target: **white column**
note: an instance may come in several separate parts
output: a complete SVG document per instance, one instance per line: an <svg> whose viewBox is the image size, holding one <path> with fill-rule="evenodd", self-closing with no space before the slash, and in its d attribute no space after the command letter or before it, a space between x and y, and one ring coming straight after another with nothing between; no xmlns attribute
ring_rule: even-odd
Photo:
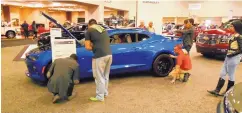
<svg viewBox="0 0 242 113"><path fill-rule="evenodd" d="M85 22L87 22L91 19L95 19L97 22L101 22L104 23L104 5L100 4L99 6L90 6L86 8L85 13Z"/></svg>
<svg viewBox="0 0 242 113"><path fill-rule="evenodd" d="M178 17L175 17L174 23L177 24L178 22L177 23Z"/></svg>
<svg viewBox="0 0 242 113"><path fill-rule="evenodd" d="M88 9L85 9L84 13L85 11L85 23L88 23L89 19L89 14Z"/></svg>
<svg viewBox="0 0 242 113"><path fill-rule="evenodd" d="M233 18L233 10L229 10L228 19L229 20Z"/></svg>
<svg viewBox="0 0 242 113"><path fill-rule="evenodd" d="M105 23L104 22L104 5L99 5L97 11L98 9L97 14L97 22Z"/></svg>

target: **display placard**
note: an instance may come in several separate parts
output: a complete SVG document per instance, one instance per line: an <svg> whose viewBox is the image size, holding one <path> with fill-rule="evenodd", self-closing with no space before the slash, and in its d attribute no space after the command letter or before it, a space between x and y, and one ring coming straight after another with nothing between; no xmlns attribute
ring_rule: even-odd
<svg viewBox="0 0 242 113"><path fill-rule="evenodd" d="M50 32L51 39L54 39L56 37L62 37L61 29L59 28L52 28L51 27Z"/></svg>
<svg viewBox="0 0 242 113"><path fill-rule="evenodd" d="M75 39L54 39L53 43L52 44L52 61L54 61L56 59L60 58L64 58L68 57L72 54L76 54L76 44Z"/></svg>
<svg viewBox="0 0 242 113"><path fill-rule="evenodd" d="M62 33L60 28L51 28L50 31L51 40L52 52L52 62L56 59L60 58L64 58L68 57L72 54L76 54L76 44L75 39L60 39L58 38L62 37Z"/></svg>

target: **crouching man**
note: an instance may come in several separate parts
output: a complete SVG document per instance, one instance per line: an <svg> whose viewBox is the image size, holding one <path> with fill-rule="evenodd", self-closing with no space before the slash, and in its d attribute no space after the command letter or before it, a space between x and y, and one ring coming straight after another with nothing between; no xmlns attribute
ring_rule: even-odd
<svg viewBox="0 0 242 113"><path fill-rule="evenodd" d="M52 102L55 103L59 100L69 100L75 96L77 94L72 93L74 86L74 84L78 84L79 82L79 66L77 62L77 58L76 54L72 54L71 56L67 58L63 58L57 59L53 62L47 74L47 78L49 78L49 81L47 86L49 91L52 93L53 93L54 97Z"/></svg>
<svg viewBox="0 0 242 113"><path fill-rule="evenodd" d="M182 45L176 45L174 48L174 52L178 55L177 56L169 55L171 56L169 57L176 58L176 65L172 72L168 75L171 76L173 78L171 82L171 83L175 83L176 80L181 80L179 81L187 82L189 78L190 74L189 75L189 70L191 70L192 66L191 61L189 55L185 53L182 49Z"/></svg>

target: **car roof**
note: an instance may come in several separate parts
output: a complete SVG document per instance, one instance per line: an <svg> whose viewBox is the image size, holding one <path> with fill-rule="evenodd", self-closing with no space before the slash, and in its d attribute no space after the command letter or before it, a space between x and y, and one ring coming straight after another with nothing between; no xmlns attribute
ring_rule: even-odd
<svg viewBox="0 0 242 113"><path fill-rule="evenodd" d="M155 34L150 32L149 32L146 30L140 29L142 28L118 28L116 29L107 29L108 33L112 34L119 33L140 33L150 35Z"/></svg>

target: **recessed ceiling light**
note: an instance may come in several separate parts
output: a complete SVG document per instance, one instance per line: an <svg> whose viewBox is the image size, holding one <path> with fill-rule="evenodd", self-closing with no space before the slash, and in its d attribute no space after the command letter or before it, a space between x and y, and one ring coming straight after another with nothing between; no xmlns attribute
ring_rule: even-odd
<svg viewBox="0 0 242 113"><path fill-rule="evenodd" d="M61 6L61 3L57 3L56 2L52 3L52 6Z"/></svg>

